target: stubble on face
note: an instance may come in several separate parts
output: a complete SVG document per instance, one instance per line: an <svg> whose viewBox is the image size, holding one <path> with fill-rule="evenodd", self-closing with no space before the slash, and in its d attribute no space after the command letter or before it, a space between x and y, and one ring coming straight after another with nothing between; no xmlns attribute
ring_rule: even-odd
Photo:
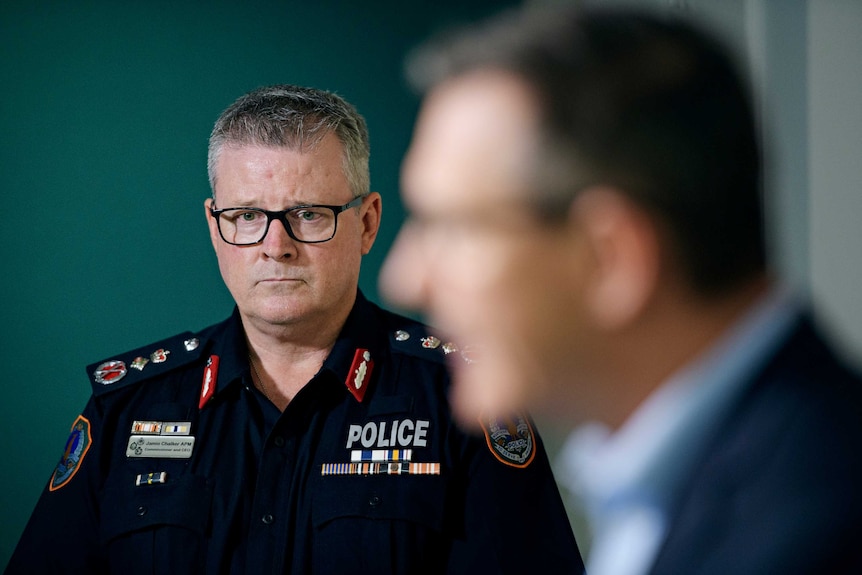
<svg viewBox="0 0 862 575"><path fill-rule="evenodd" d="M355 209L340 214L336 236L328 242L317 244L304 244L291 239L280 222L273 221L262 243L251 246L232 246L221 241L211 220L210 229L223 279L236 302L247 328L281 331L320 329L330 325L341 325L352 307L355 297L362 251L361 230ZM270 210L280 210L304 204L339 205L351 200L352 194L343 170L341 143L330 133L316 147L301 152L287 148L247 146L225 148L219 159L216 197L220 207L258 207Z"/></svg>

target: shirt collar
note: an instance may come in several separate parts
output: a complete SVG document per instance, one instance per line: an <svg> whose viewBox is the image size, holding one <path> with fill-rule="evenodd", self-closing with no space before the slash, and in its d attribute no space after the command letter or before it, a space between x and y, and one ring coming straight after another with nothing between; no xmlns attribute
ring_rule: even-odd
<svg viewBox="0 0 862 575"><path fill-rule="evenodd" d="M776 290L766 295L726 332L720 340L694 361L678 371L652 394L615 434L600 424L588 424L574 431L562 451L562 480L572 492L580 496L591 514L600 514L603 508L635 499L666 509L677 484L682 479L717 423L757 370L761 368L788 334L799 312L799 305L787 292Z"/></svg>
<svg viewBox="0 0 862 575"><path fill-rule="evenodd" d="M325 372L330 374L342 383L346 380L357 349L368 350L373 358L382 358L386 333L375 310L375 306L366 299L360 290L357 290L356 301L332 349L324 362L319 375ZM232 384L240 382L250 373L247 344L238 308L235 307L231 316L225 321L213 327L211 333L204 336L213 342L209 353L219 357L219 365L214 394L217 394Z"/></svg>
<svg viewBox="0 0 862 575"><path fill-rule="evenodd" d="M357 350L368 350L372 358L376 363L382 356L382 351L387 340L386 330L381 324L375 306L368 301L360 291L358 291L355 303L329 355L322 366L322 371L326 370L331 372L342 382L346 381Z"/></svg>
<svg viewBox="0 0 862 575"><path fill-rule="evenodd" d="M240 382L249 371L248 350L241 319L238 308L235 306L231 316L223 322L211 328L211 333L207 335L212 342L210 356L218 357L218 369L216 374L214 394L218 394L232 384Z"/></svg>

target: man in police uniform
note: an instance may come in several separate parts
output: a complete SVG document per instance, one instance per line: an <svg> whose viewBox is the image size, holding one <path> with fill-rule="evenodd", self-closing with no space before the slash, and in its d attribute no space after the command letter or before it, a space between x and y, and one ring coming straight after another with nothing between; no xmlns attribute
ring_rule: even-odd
<svg viewBox="0 0 862 575"><path fill-rule="evenodd" d="M381 216L381 196L369 191L368 142L365 122L350 104L330 93L288 85L256 89L223 112L211 134L208 165L213 197L205 202L205 214L222 275L238 306L230 318L197 334L186 333L89 366L93 396L73 425L62 456L17 547L7 573L209 573L579 573L583 568L541 441L526 418L486 421L484 437L467 435L452 423L446 398L448 379L444 357L462 354L454 344L437 339L418 324L369 304L357 288L361 258L373 245Z"/></svg>

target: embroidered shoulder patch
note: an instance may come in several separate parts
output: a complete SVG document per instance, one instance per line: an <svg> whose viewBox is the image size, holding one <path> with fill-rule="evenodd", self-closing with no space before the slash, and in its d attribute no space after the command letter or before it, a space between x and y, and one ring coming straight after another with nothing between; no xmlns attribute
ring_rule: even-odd
<svg viewBox="0 0 862 575"><path fill-rule="evenodd" d="M505 419L483 420L482 425L488 447L492 454L501 462L507 465L519 468L526 468L532 461L535 455L534 433L528 420L524 416L516 415Z"/></svg>
<svg viewBox="0 0 862 575"><path fill-rule="evenodd" d="M92 442L90 430L90 423L84 416L79 416L74 422L62 456L51 478L49 486L49 491L55 491L66 485L77 472Z"/></svg>

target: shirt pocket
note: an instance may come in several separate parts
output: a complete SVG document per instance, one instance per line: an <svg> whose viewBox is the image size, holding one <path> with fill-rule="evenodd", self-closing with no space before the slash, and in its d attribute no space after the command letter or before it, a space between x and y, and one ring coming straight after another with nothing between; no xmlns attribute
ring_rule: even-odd
<svg viewBox="0 0 862 575"><path fill-rule="evenodd" d="M206 535L209 528L212 497L212 488L204 478L189 474L184 474L163 484L136 486L133 479L110 483L106 486L101 508L101 540L107 550L111 571L130 575L184 573L203 573L205 569Z"/></svg>
<svg viewBox="0 0 862 575"><path fill-rule="evenodd" d="M445 571L445 559L449 553L444 534L446 499L445 483L438 477L387 476L383 477L333 477L319 485L313 499L312 517L314 533L313 572L317 574L342 573L409 573Z"/></svg>

